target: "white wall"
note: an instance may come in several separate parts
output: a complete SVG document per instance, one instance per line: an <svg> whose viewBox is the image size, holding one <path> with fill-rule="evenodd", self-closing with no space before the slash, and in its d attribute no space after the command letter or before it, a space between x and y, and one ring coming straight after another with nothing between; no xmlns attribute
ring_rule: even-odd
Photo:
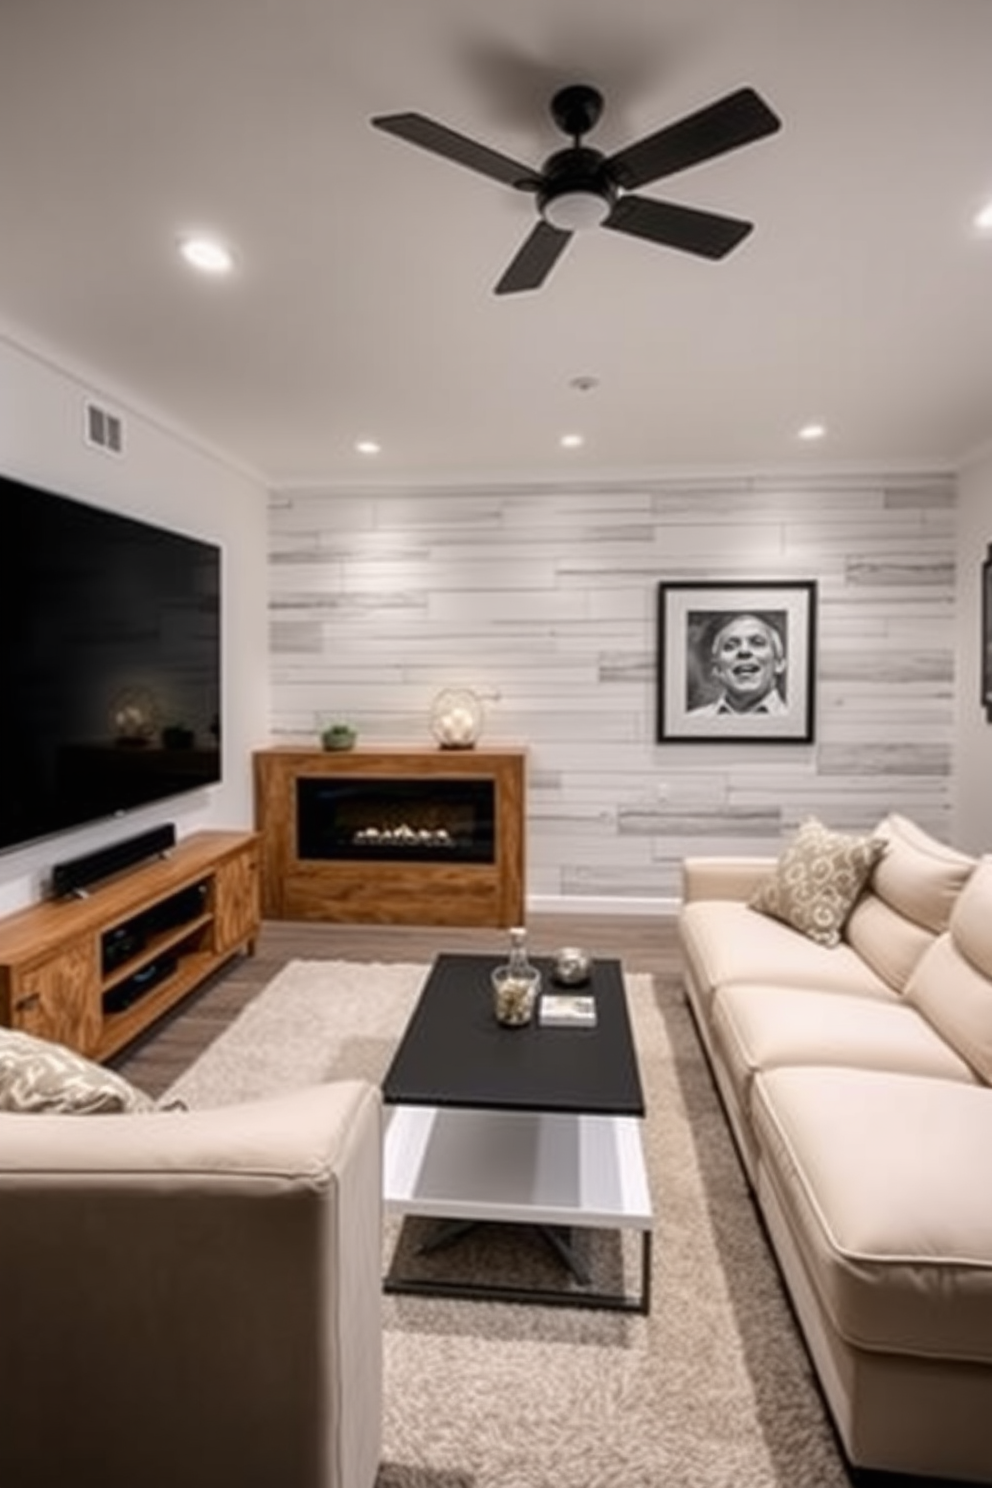
<svg viewBox="0 0 992 1488"><path fill-rule="evenodd" d="M958 553L958 646L959 658L955 774L954 831L957 842L973 852L992 853L992 726L981 703L981 566L992 543L992 453L988 453L962 472L959 483Z"/></svg>
<svg viewBox="0 0 992 1488"><path fill-rule="evenodd" d="M365 741L432 743L428 729L429 702L439 687L462 682L489 694L485 740L523 744L528 748L528 893L530 902L621 909L675 898L686 853L773 851L804 814L814 811L837 828L869 828L889 809L901 809L942 838L950 835L955 681L955 493L951 476L921 476L618 482L591 488L544 487L454 491L360 492L285 491L273 496L271 578L273 735L314 742L321 720L353 720ZM820 587L816 741L802 744L660 744L655 741L657 583L706 580L815 579Z"/></svg>
<svg viewBox="0 0 992 1488"><path fill-rule="evenodd" d="M0 914L40 898L53 864L165 821L175 822L180 837L205 826L247 827L253 823L250 751L268 739L268 684L266 603L267 496L262 485L160 426L146 415L123 407L98 387L7 339L0 338L0 470L20 479L220 543L223 550L223 784L130 814L126 820L103 823L0 854ZM83 441L83 401L88 396L124 415L128 447L122 458L89 448ZM17 782L4 780L0 790L17 790Z"/></svg>

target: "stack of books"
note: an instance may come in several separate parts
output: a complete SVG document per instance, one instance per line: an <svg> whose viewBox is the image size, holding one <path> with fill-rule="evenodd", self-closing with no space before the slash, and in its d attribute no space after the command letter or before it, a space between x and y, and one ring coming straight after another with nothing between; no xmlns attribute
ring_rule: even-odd
<svg viewBox="0 0 992 1488"><path fill-rule="evenodd" d="M544 993L540 998L539 1021L542 1026L571 1027L594 1027L596 1023L596 1007L594 997L590 994L558 993Z"/></svg>

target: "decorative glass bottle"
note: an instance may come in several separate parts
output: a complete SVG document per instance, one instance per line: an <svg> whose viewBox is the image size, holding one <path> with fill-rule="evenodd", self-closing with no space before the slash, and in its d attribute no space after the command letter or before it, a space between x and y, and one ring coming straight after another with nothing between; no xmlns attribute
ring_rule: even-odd
<svg viewBox="0 0 992 1488"><path fill-rule="evenodd" d="M496 968L492 974L495 1016L500 1023L512 1027L523 1026L530 1022L534 1014L541 983L540 971L530 963L527 950L525 927L516 927L510 930L510 951L507 963Z"/></svg>

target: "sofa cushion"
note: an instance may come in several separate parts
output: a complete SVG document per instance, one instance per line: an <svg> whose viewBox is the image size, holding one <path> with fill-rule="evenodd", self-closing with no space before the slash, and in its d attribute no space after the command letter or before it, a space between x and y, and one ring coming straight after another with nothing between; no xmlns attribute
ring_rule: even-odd
<svg viewBox="0 0 992 1488"><path fill-rule="evenodd" d="M871 892L908 920L937 935L947 929L958 896L976 866L976 859L935 839L914 823L897 813L890 813L878 826L875 835L883 839L886 847L871 876Z"/></svg>
<svg viewBox="0 0 992 1488"><path fill-rule="evenodd" d="M992 990L992 856L987 855L980 860L971 878L955 903L950 920L950 930L954 944L970 965L987 979Z"/></svg>
<svg viewBox="0 0 992 1488"><path fill-rule="evenodd" d="M921 958L935 938L932 932L894 910L871 891L864 894L854 908L845 927L843 938L856 952L895 992L902 993Z"/></svg>
<svg viewBox="0 0 992 1488"><path fill-rule="evenodd" d="M813 816L802 822L791 842L785 847L774 869L749 899L750 907L781 920L819 944L831 947L839 945L843 928L885 846L880 838L833 831Z"/></svg>
<svg viewBox="0 0 992 1488"><path fill-rule="evenodd" d="M883 819L875 833L886 841L886 851L872 872L869 889L856 905L845 927L844 938L895 991L904 991L912 973L937 933L946 929L955 900L975 867L975 859L939 842L906 818L894 813Z"/></svg>
<svg viewBox="0 0 992 1488"><path fill-rule="evenodd" d="M0 1111L23 1114L110 1114L151 1112L156 1109L154 1101L113 1071L92 1062L64 1046L14 1030L0 1027Z"/></svg>
<svg viewBox="0 0 992 1488"><path fill-rule="evenodd" d="M992 858L983 858L972 874L955 904L948 932L938 937L919 963L907 985L906 998L918 1008L940 1034L974 1067L985 1081L992 1083Z"/></svg>
<svg viewBox="0 0 992 1488"><path fill-rule="evenodd" d="M793 988L809 987L886 998L893 996L890 988L845 943L830 949L800 934L783 923L759 913L738 902L712 900L686 904L679 917L679 934L688 974L696 990L707 1000L716 986L738 982L757 983Z"/></svg>
<svg viewBox="0 0 992 1488"><path fill-rule="evenodd" d="M771 1069L755 1078L753 1106L760 1149L759 1188L770 1185L805 1261L807 1272L835 1329L854 1348L992 1364L992 1185L982 1181L992 1144L992 1092L987 1087L912 1075L850 1069L808 1067Z"/></svg>
<svg viewBox="0 0 992 1488"><path fill-rule="evenodd" d="M716 1046L742 1104L749 1103L753 1078L763 1070L789 1065L839 1066L918 1074L975 1084L975 1072L937 1033L920 1013L893 994L890 1000L819 991L737 984L718 989L713 1004L713 1029Z"/></svg>

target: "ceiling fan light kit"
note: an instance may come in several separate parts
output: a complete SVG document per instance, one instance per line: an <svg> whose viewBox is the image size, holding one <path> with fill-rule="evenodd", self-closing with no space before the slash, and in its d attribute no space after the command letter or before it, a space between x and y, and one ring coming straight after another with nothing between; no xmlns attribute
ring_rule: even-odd
<svg viewBox="0 0 992 1488"><path fill-rule="evenodd" d="M562 231L578 231L601 225L609 216L617 197L617 188L605 167L605 159L600 152L578 146L554 154L546 164L537 197L540 214L547 223Z"/></svg>
<svg viewBox="0 0 992 1488"><path fill-rule="evenodd" d="M546 222L560 231L570 232L587 230L603 224L612 208L609 198L583 188L576 187L547 197L540 202L541 215Z"/></svg>
<svg viewBox="0 0 992 1488"><path fill-rule="evenodd" d="M539 219L496 286L497 295L540 288L575 232L599 226L708 259L722 259L752 231L752 222L633 194L635 189L770 135L782 127L779 119L755 91L746 86L608 156L581 143L598 122L603 110L603 96L589 84L574 84L556 91L550 106L555 125L572 140L572 145L549 156L539 172L419 114L407 113L372 118L374 127L535 197Z"/></svg>

